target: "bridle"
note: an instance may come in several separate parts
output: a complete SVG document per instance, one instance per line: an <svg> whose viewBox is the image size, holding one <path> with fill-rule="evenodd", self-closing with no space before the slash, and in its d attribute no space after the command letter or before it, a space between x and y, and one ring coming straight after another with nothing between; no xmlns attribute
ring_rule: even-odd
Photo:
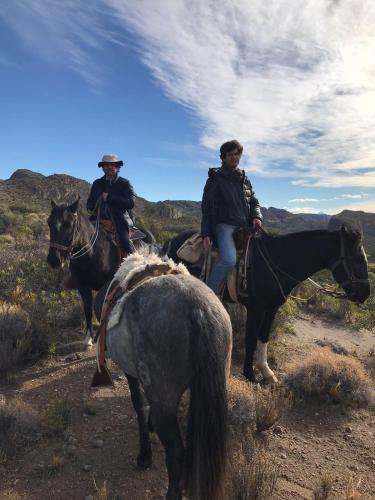
<svg viewBox="0 0 375 500"><path fill-rule="evenodd" d="M50 248L52 248L66 252L66 257L72 260L76 260L88 253L93 247L95 243L99 233L99 217L97 217L95 226L95 230L91 237L89 241L84 245L76 252L72 253L73 248L77 245L79 237L80 228L78 218L78 214L74 213L73 227L71 239L69 245L63 245L54 241L50 241Z"/></svg>
<svg viewBox="0 0 375 500"><path fill-rule="evenodd" d="M348 260L345 255L345 245L343 235L340 230L340 256L333 264L328 267L332 272L337 269L340 265L342 266L346 275L344 281L341 282L337 281L339 286L343 289L349 285L353 285L359 283L368 283L370 279L363 278L359 278L355 276L354 271L350 268L348 264Z"/></svg>

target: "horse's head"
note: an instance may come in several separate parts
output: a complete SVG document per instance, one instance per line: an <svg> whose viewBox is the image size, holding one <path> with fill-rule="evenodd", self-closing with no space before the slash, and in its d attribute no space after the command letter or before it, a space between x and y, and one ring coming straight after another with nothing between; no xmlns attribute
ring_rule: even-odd
<svg viewBox="0 0 375 500"><path fill-rule="evenodd" d="M333 275L338 284L342 287L350 301L358 303L362 303L370 296L370 285L368 273L367 258L362 245L362 237L360 232L343 226L340 230L340 256L330 267Z"/></svg>
<svg viewBox="0 0 375 500"><path fill-rule="evenodd" d="M77 212L80 198L78 198L75 202L70 205L57 205L52 199L51 202L52 209L48 219L48 223L50 231L50 243L49 252L47 258L47 262L53 267L60 267L63 261L67 259L72 249L77 230L78 222L77 218L78 216Z"/></svg>

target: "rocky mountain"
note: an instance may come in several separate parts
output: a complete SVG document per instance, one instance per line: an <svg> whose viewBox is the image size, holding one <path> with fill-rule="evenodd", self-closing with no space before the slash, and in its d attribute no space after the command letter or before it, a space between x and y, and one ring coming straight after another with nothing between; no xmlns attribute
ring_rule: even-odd
<svg viewBox="0 0 375 500"><path fill-rule="evenodd" d="M86 181L68 175L58 174L47 176L25 169L15 171L8 180L0 180L0 205L4 206L21 205L19 204L37 206L46 211L50 210L50 200L53 199L57 202L72 202L80 195L83 207L89 193L90 184ZM375 256L375 214L345 210L339 214L332 217L325 214L293 214L284 209L279 209L274 207L266 208L262 207L262 211L266 228L275 232L289 232L318 229L334 229L345 223L361 229L364 235L365 246L368 252ZM156 202L152 202L137 196L135 213L138 220L169 233L175 233L183 229L192 228L199 229L201 216L201 203L196 201L176 200L168 200Z"/></svg>

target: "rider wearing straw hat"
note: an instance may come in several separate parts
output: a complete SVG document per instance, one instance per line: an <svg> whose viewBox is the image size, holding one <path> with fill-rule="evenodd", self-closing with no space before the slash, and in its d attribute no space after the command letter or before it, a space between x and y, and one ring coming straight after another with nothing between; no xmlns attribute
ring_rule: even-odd
<svg viewBox="0 0 375 500"><path fill-rule="evenodd" d="M123 162L115 154L108 154L103 156L101 161L97 165L103 169L105 175L94 181L86 205L88 211L93 212L100 206L100 218L112 221L114 225L119 245L123 254L127 255L134 252L134 248L129 237L129 230L133 223L133 217L132 210L134 206L135 195L132 186L128 180L119 176L119 172Z"/></svg>

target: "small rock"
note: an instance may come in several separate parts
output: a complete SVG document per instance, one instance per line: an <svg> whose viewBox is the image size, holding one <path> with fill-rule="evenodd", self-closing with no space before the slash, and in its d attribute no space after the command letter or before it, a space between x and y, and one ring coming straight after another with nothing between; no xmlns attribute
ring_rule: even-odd
<svg viewBox="0 0 375 500"><path fill-rule="evenodd" d="M104 441L100 439L95 439L97 440L92 441L92 445L96 448L100 448L103 447L104 443Z"/></svg>
<svg viewBox="0 0 375 500"><path fill-rule="evenodd" d="M346 426L344 430L345 433L349 434L353 432L353 428L349 426Z"/></svg>
<svg viewBox="0 0 375 500"><path fill-rule="evenodd" d="M287 458L286 454L282 453L284 454L282 454L279 456L283 459L286 459Z"/></svg>
<svg viewBox="0 0 375 500"><path fill-rule="evenodd" d="M347 467L351 470L356 472L359 471L359 467L357 465L353 464L351 465L350 465Z"/></svg>
<svg viewBox="0 0 375 500"><path fill-rule="evenodd" d="M375 461L373 458L371 462L373 466L374 465L375 467Z"/></svg>
<svg viewBox="0 0 375 500"><path fill-rule="evenodd" d="M276 425L273 430L273 433L279 435L283 434L284 430L280 425Z"/></svg>
<svg viewBox="0 0 375 500"><path fill-rule="evenodd" d="M70 362L75 361L81 359L82 356L78 353L72 353L65 358L65 362Z"/></svg>
<svg viewBox="0 0 375 500"><path fill-rule="evenodd" d="M92 466L87 464L88 465L84 465L83 468L83 470L86 472L88 472L92 470Z"/></svg>

